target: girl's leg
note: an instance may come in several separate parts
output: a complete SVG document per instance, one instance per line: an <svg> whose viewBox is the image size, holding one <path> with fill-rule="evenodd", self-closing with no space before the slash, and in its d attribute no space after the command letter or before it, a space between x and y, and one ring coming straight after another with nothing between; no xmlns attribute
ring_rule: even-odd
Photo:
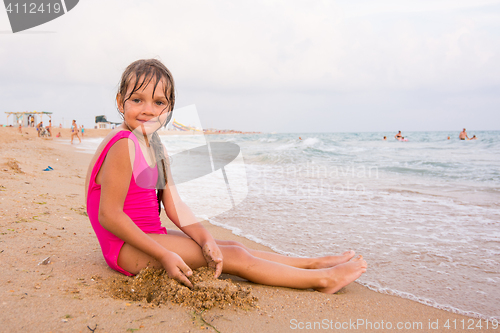
<svg viewBox="0 0 500 333"><path fill-rule="evenodd" d="M353 251L347 251L338 256L330 256L315 258L305 258L291 257L271 252L261 251L250 249L238 242L222 240L216 240L218 245L232 245L241 247L245 249L251 254L256 257L299 268L312 269L329 268L346 262L353 258L356 253ZM168 230L168 233L177 235L187 237L183 232L176 230Z"/></svg>
<svg viewBox="0 0 500 333"><path fill-rule="evenodd" d="M226 245L221 245L220 248L224 258L223 272L239 276L256 283L268 285L305 289L311 288L328 293L333 293L356 279L366 271L366 262L360 257L348 262L331 268L310 270L298 268L256 257L240 246ZM192 269L207 265L200 248L197 243L187 237L171 234L166 235L150 234L150 236L170 251L176 252ZM143 268L149 265L156 267L162 267L156 260L127 244L123 245L118 258L118 265L131 273L137 273Z"/></svg>
<svg viewBox="0 0 500 333"><path fill-rule="evenodd" d="M325 293L334 293L358 278L366 271L367 265L361 255L351 261L331 268L319 269L306 269L298 268L255 257L243 248L235 246L227 246L221 245L220 248L224 257L223 272L242 277L252 282L266 285L304 289L312 288Z"/></svg>
<svg viewBox="0 0 500 333"><path fill-rule="evenodd" d="M291 257L271 252L249 249L242 244L237 242L216 240L218 245L230 245L243 247L245 249L251 254L256 257L299 268L310 269L319 269L332 267L347 262L354 257L355 253L354 251L345 251L342 255L336 256L315 257L311 258Z"/></svg>

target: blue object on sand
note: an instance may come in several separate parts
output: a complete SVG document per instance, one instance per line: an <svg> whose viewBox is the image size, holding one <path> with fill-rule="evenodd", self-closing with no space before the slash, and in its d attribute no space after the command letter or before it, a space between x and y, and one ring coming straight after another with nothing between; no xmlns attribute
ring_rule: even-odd
<svg viewBox="0 0 500 333"><path fill-rule="evenodd" d="M49 166L42 171L51 171L54 169L50 166Z"/></svg>

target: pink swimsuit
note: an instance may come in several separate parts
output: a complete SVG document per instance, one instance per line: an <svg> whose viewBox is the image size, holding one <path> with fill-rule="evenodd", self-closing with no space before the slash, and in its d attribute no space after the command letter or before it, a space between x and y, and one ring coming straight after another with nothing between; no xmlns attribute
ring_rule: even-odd
<svg viewBox="0 0 500 333"><path fill-rule="evenodd" d="M101 190L101 185L95 183L95 179L108 152L112 145L122 138L129 138L135 143L135 159L133 167L133 173L130 182L129 188L125 200L123 210L142 231L146 233L167 234L166 228L162 227L158 212L158 205L155 188L158 176L158 171L156 166L150 168L145 159L141 151L139 144L135 135L128 131L120 131L109 141L94 165L90 179L87 200L87 210L90 221L98 239L102 250L103 255L108 265L115 270L129 276L134 275L118 266L117 262L118 256L123 245L124 241L102 227L98 219Z"/></svg>

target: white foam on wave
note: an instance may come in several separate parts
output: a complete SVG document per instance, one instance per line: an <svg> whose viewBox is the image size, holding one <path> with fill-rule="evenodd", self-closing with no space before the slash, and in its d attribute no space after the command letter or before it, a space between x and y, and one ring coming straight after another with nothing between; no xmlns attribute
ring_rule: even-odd
<svg viewBox="0 0 500 333"><path fill-rule="evenodd" d="M413 294L396 290L389 288L385 288L381 287L374 283L368 282L360 282L356 281L360 284L372 290L380 293L389 295L396 296L414 301L429 306L439 309L458 314L479 319L491 321L500 321L500 316L486 316L477 312L471 311L462 310L458 308L452 306L448 304L441 304L430 298L419 297Z"/></svg>
<svg viewBox="0 0 500 333"><path fill-rule="evenodd" d="M320 144L322 142L319 138L313 137L305 139L302 142L302 146L309 147L311 147Z"/></svg>
<svg viewBox="0 0 500 333"><path fill-rule="evenodd" d="M263 143L269 143L276 142L277 140L277 138L269 137L268 138L264 137L262 138L260 138L256 141Z"/></svg>
<svg viewBox="0 0 500 333"><path fill-rule="evenodd" d="M277 150L291 150L291 149L296 147L297 146L297 142L292 141L285 144L279 146L274 149Z"/></svg>

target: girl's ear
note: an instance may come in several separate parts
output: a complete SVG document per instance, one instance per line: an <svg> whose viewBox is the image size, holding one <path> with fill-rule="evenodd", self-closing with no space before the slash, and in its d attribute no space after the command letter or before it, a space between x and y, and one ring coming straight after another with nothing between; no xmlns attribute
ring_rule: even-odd
<svg viewBox="0 0 500 333"><path fill-rule="evenodd" d="M124 112L123 108L123 104L122 99L120 94L118 93L116 96L116 102L119 110L122 114Z"/></svg>

